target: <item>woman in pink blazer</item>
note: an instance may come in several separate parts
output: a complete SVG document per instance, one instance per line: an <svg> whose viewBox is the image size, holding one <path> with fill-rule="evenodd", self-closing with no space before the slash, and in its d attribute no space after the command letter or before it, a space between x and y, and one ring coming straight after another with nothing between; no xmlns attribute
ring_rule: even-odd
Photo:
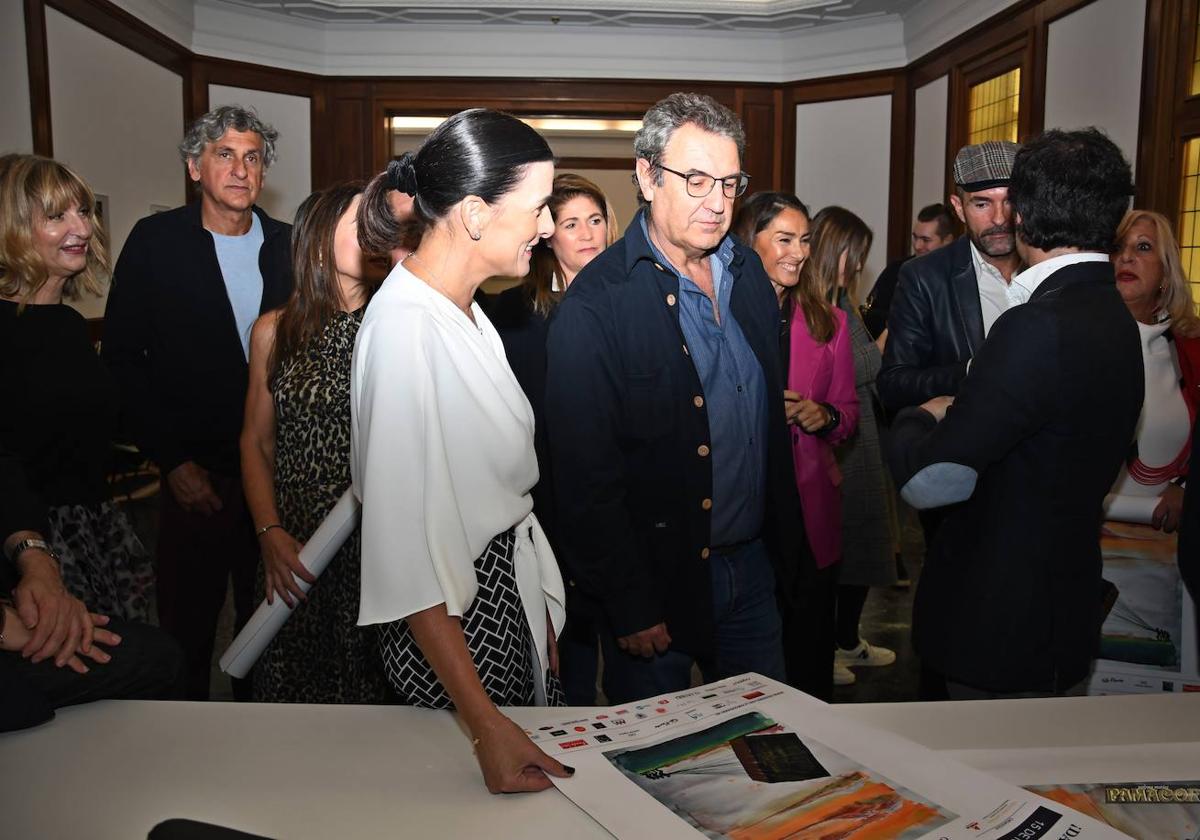
<svg viewBox="0 0 1200 840"><path fill-rule="evenodd" d="M784 639L789 683L825 701L832 698L835 595L842 539L840 473L832 448L855 432L859 413L852 352L845 314L832 303L837 288L823 288L821 280L831 272L812 270L823 266L809 263L809 213L795 195L760 191L742 203L733 230L757 252L776 291L781 311L780 347L786 373L785 406L792 429L793 461L805 528L814 563L804 570L800 602L784 613ZM839 243L828 242L821 259L844 260L849 249L833 250Z"/></svg>

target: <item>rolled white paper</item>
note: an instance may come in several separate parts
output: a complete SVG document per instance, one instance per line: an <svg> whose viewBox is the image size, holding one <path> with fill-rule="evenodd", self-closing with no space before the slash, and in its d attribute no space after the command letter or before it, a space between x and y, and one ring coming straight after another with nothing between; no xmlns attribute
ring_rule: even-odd
<svg viewBox="0 0 1200 840"><path fill-rule="evenodd" d="M239 679L246 675L293 612L280 597L276 596L273 603L263 601L220 659L221 671ZM319 577L357 525L360 506L351 489L347 489L300 551L298 560L315 577ZM294 580L305 593L309 592L310 584L294 576Z"/></svg>
<svg viewBox="0 0 1200 840"><path fill-rule="evenodd" d="M1109 494L1105 499L1104 508L1106 520L1119 521L1142 524L1148 524L1152 522L1153 513L1159 502L1159 496L1142 496Z"/></svg>

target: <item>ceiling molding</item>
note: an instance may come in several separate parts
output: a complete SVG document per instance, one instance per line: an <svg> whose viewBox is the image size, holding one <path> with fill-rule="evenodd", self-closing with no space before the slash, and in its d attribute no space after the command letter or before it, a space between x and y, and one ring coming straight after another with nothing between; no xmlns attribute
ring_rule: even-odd
<svg viewBox="0 0 1200 840"><path fill-rule="evenodd" d="M591 24L514 22L482 24L462 22L455 25L411 22L321 23L279 10L300 5L394 13L401 7L411 12L418 4L383 0L112 0L118 5L197 54L328 76L483 76L536 78L628 78L778 83L902 67L1017 0L642 0L638 8L667 15L685 7L708 16L733 15L758 21L769 15L823 15L823 22L796 29L667 25ZM516 1L524 12L569 7L579 0L428 0L424 8L488 14L513 9ZM633 0L616 0L612 12L633 5ZM834 20L838 15L871 12L853 20ZM880 13L883 8L905 10L905 14Z"/></svg>

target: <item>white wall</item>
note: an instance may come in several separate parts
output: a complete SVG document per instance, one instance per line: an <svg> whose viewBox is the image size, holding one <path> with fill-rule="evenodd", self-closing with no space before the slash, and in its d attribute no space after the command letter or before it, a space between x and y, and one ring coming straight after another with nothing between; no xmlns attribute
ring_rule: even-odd
<svg viewBox="0 0 1200 840"><path fill-rule="evenodd" d="M890 160L891 96L872 97L797 105L796 111L796 194L815 212L827 205L840 205L859 215L874 232L874 240L859 292L864 297L886 263Z"/></svg>
<svg viewBox="0 0 1200 840"><path fill-rule="evenodd" d="M948 98L948 76L943 76L915 90L912 214L913 220L921 208L931 203L947 201L945 178Z"/></svg>
<svg viewBox="0 0 1200 840"><path fill-rule="evenodd" d="M1071 129L1094 125L1104 130L1122 150L1131 164L1136 164L1146 4L1144 0L1098 0L1050 24L1048 32L1045 127Z"/></svg>
<svg viewBox="0 0 1200 840"><path fill-rule="evenodd" d="M48 7L46 15L54 157L74 168L97 193L108 196L109 204L106 222L114 261L135 221L153 212L150 205L177 206L185 201L184 171L176 150L182 133L182 78ZM103 315L103 299L81 301L78 308L91 318Z"/></svg>
<svg viewBox="0 0 1200 840"><path fill-rule="evenodd" d="M309 98L250 89L215 85L209 85L209 103L211 108L232 104L253 107L264 121L274 127L280 133L276 145L277 159L267 172L263 191L257 203L274 218L291 223L299 204L311 193L311 117Z"/></svg>
<svg viewBox="0 0 1200 840"><path fill-rule="evenodd" d="M23 9L23 4L16 2L0 3L0 102L4 103L3 116L0 120L0 154L8 152L31 153L33 148L28 72Z"/></svg>

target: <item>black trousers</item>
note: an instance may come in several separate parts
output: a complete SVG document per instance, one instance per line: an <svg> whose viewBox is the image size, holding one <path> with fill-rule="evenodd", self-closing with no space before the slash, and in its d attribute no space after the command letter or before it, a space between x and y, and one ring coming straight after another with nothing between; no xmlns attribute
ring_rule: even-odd
<svg viewBox="0 0 1200 840"><path fill-rule="evenodd" d="M823 569L813 569L805 571L799 598L795 604L782 608L784 657L788 684L812 696L827 702L832 701L833 693L832 677L835 641L835 612L840 562Z"/></svg>
<svg viewBox="0 0 1200 840"><path fill-rule="evenodd" d="M112 656L108 663L98 663L86 657L79 657L90 668L86 674L79 674L67 666L58 668L52 659L36 663L24 659L17 653L0 652L0 732L32 726L50 719L57 708L104 699L174 699L182 696L183 656L179 647L169 635L150 625L113 619L106 628L123 638L119 645L102 648Z"/></svg>
<svg viewBox="0 0 1200 840"><path fill-rule="evenodd" d="M160 625L178 641L184 652L187 678L186 699L208 700L216 626L231 577L235 610L235 630L239 630L253 614L255 583L259 562L259 550L239 477L210 473L210 480L224 507L210 516L183 511L166 485L160 495L160 530L157 550L158 608ZM250 700L250 679L234 680L234 696L241 700Z"/></svg>

